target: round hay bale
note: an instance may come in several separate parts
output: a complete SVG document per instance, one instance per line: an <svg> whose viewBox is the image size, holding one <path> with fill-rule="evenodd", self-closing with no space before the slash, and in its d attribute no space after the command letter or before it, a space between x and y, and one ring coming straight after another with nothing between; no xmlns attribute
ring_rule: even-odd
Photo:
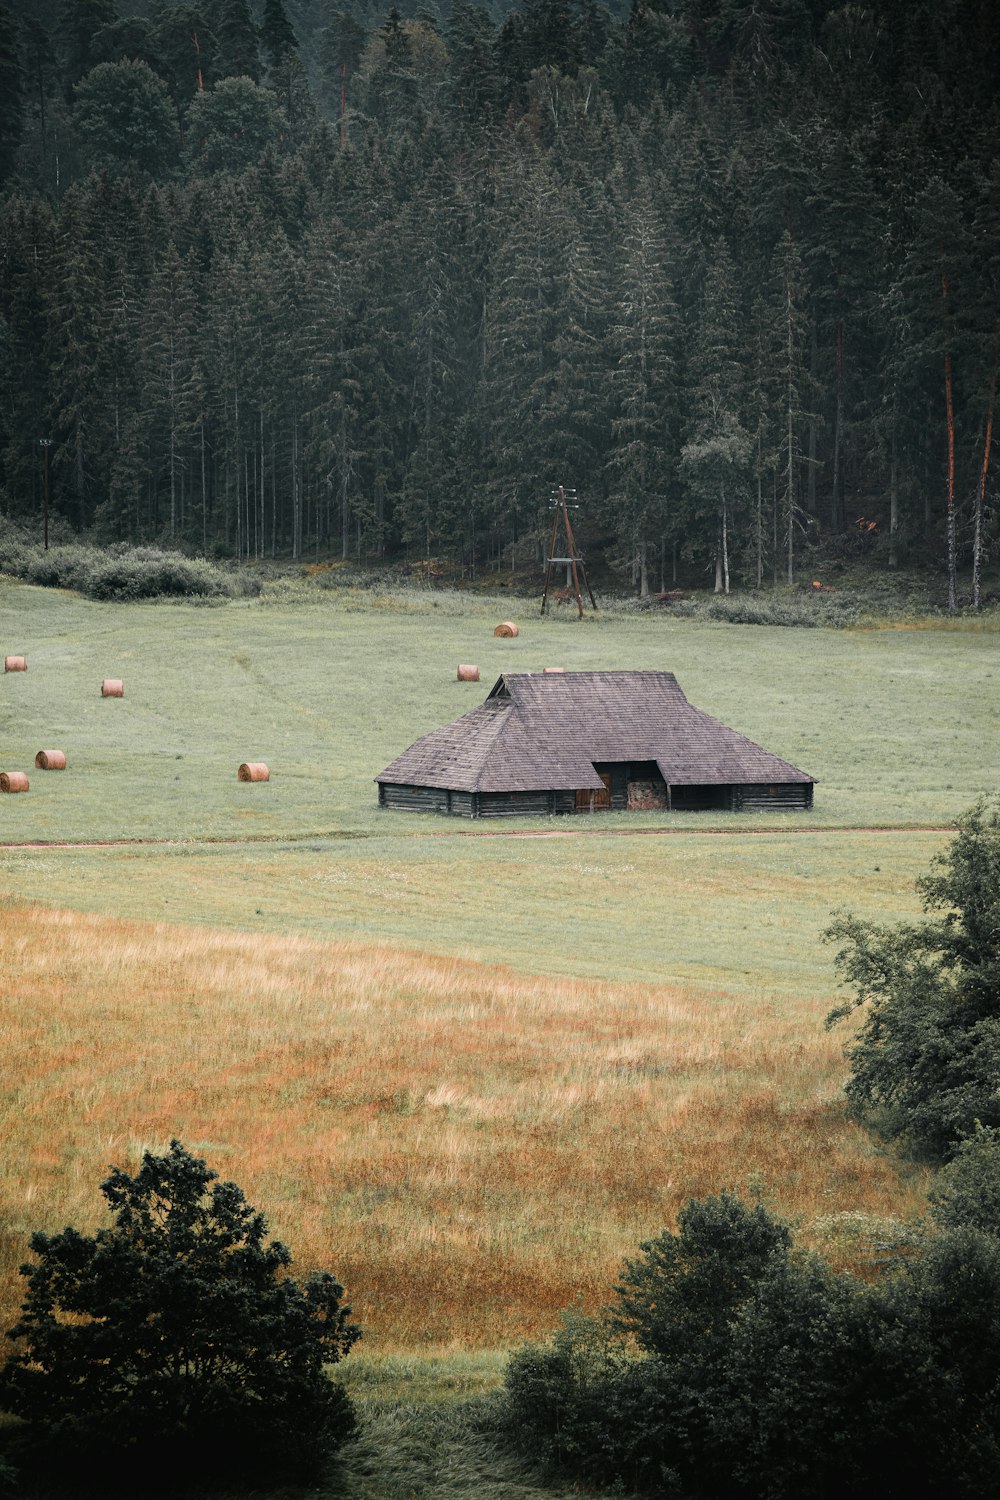
<svg viewBox="0 0 1000 1500"><path fill-rule="evenodd" d="M65 751L50 749L37 752L34 763L36 769L49 770L61 770L66 768L67 761Z"/></svg>
<svg viewBox="0 0 1000 1500"><path fill-rule="evenodd" d="M124 696L124 684L122 679L106 679L102 681L101 690L102 697L115 697L120 698Z"/></svg>
<svg viewBox="0 0 1000 1500"><path fill-rule="evenodd" d="M564 674L566 670L563 666L547 666L543 668L543 675L560 674Z"/></svg>
<svg viewBox="0 0 1000 1500"><path fill-rule="evenodd" d="M26 657L14 655L7 655L5 658L5 672L12 672L27 671Z"/></svg>
<svg viewBox="0 0 1000 1500"><path fill-rule="evenodd" d="M269 780L269 767L264 763L242 763L238 769L238 781L243 782L265 782Z"/></svg>
<svg viewBox="0 0 1000 1500"><path fill-rule="evenodd" d="M478 665L466 664L459 664L457 670L457 680L463 682L478 682L480 679L480 670Z"/></svg>
<svg viewBox="0 0 1000 1500"><path fill-rule="evenodd" d="M500 638L512 638L519 636L519 630L517 624L509 621L505 621L498 625L494 631L494 636Z"/></svg>
<svg viewBox="0 0 1000 1500"><path fill-rule="evenodd" d="M0 772L0 793L10 793L27 792L29 788L29 779L26 773L20 772Z"/></svg>

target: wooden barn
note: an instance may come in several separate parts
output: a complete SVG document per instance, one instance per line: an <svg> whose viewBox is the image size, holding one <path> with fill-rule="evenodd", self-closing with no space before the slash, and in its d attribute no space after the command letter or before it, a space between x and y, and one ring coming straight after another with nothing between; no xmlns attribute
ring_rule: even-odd
<svg viewBox="0 0 1000 1500"><path fill-rule="evenodd" d="M377 776L380 806L484 817L624 810L802 810L812 807L814 779L690 704L673 674L665 671L593 671L559 674L503 673L483 704L448 725L422 737Z"/></svg>

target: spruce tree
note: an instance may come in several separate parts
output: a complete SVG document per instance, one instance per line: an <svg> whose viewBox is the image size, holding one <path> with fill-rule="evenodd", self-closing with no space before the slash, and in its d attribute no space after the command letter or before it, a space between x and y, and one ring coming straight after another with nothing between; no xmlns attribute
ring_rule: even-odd
<svg viewBox="0 0 1000 1500"><path fill-rule="evenodd" d="M16 18L6 5L0 5L0 185L12 171L23 128L24 96L25 77L21 57L21 35Z"/></svg>
<svg viewBox="0 0 1000 1500"><path fill-rule="evenodd" d="M246 77L257 83L260 78L259 33L251 13L248 0L213 0L213 8L209 15L218 46L218 73L220 78L233 77Z"/></svg>
<svg viewBox="0 0 1000 1500"><path fill-rule="evenodd" d="M628 564L637 572L640 596L648 594L650 553L655 545L676 539L679 518L676 505L676 460L679 438L676 405L676 361L680 325L667 268L667 244L645 184L625 209L624 243L610 343L613 356L612 385L615 400L609 461L612 511L620 548Z"/></svg>
<svg viewBox="0 0 1000 1500"><path fill-rule="evenodd" d="M295 33L286 11L282 0L265 0L262 19L259 31L260 43L272 72L277 71L288 54L295 51L297 45Z"/></svg>
<svg viewBox="0 0 1000 1500"><path fill-rule="evenodd" d="M690 419L681 457L681 470L693 498L691 542L700 549L709 549L715 561L715 591L729 593L732 534L740 503L744 498L752 445L741 418L744 376L738 332L741 320L734 263L725 240L719 240L706 276L703 300L690 344Z"/></svg>

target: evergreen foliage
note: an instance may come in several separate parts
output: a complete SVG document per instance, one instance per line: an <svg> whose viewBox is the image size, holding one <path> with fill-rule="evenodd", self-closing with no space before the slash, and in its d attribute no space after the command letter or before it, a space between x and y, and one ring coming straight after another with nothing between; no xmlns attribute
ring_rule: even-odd
<svg viewBox="0 0 1000 1500"><path fill-rule="evenodd" d="M313 1274L300 1286L286 1274L292 1255L280 1241L265 1241L266 1224L234 1183L223 1181L175 1140L163 1157L147 1151L135 1176L115 1168L101 1187L115 1223L88 1237L69 1227L55 1236L36 1232L30 1242L36 1261L21 1268L28 1288L20 1319L9 1335L20 1346L0 1372L0 1404L64 1446L164 1462L170 1449L173 1462L233 1466L273 1459L292 1470L307 1468L353 1430L353 1413L343 1389L331 1383L323 1367L347 1355L358 1334L342 1301L343 1289L330 1274Z"/></svg>
<svg viewBox="0 0 1000 1500"><path fill-rule="evenodd" d="M500 17L463 0L443 23L404 8L358 11L266 0L258 26L247 0L191 0L130 17L109 0L3 1L0 20L0 298L8 393L0 407L0 506L7 518L38 517L41 501L40 437L51 437L51 513L108 539L169 540L231 555L449 553L472 570L545 533L548 490L561 480L579 490L590 548L642 596L668 553L688 581L745 587L812 577L812 552L937 568L955 606L981 602L998 535L991 423L998 365L994 30L979 0L916 9L901 26L893 8L785 0L753 5L645 0L618 14L588 0L521 0ZM189 384L172 420L163 421L162 364L148 355L176 335L163 269L177 257ZM334 240L343 299L313 326L316 288ZM239 329L248 305L268 310L252 339ZM121 291L106 272L109 222Z"/></svg>

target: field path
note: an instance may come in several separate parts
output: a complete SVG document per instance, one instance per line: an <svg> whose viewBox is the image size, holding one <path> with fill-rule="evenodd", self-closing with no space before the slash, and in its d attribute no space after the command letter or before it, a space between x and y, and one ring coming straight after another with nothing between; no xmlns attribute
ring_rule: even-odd
<svg viewBox="0 0 1000 1500"><path fill-rule="evenodd" d="M871 834L945 833L954 831L954 823L936 824L837 825L723 829L717 828L647 828L637 829L601 828L521 830L516 829L408 831L395 836L402 840L469 838L559 839L594 836L608 836L624 838L670 836L711 836L725 838L780 836L791 834L815 835L852 833ZM384 838L383 833L321 833L290 835L213 836L181 839L139 837L97 840L62 840L0 841L0 850L41 850L131 847L276 846L322 840L360 842Z"/></svg>

